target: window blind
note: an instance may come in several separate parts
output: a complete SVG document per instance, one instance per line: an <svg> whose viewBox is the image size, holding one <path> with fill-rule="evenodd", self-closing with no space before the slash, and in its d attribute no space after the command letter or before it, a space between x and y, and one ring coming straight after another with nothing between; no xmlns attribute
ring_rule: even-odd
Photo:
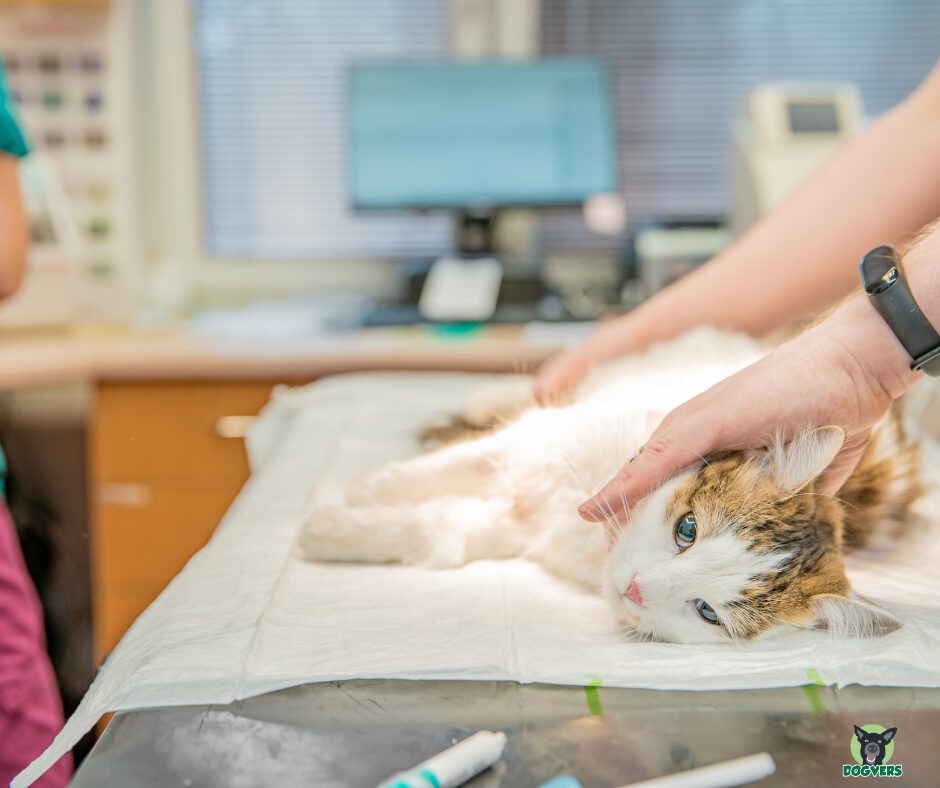
<svg viewBox="0 0 940 788"><path fill-rule="evenodd" d="M542 0L541 41L544 54L601 57L609 66L616 109L621 181L630 218L721 218L727 213L732 121L749 90L763 81L854 82L860 87L866 116L877 116L907 96L927 73L940 53L940 3L932 0L614 0ZM577 219L569 216L542 223L543 242L548 246L585 246L610 242L585 230Z"/></svg>
<svg viewBox="0 0 940 788"><path fill-rule="evenodd" d="M204 205L204 245L210 258L325 259L441 254L453 245L451 222L445 217L401 214L357 215L348 207L346 176L345 75L350 62L380 59L438 59L449 54L449 4L444 0L196 0L194 7L194 43L199 94L198 114Z"/></svg>

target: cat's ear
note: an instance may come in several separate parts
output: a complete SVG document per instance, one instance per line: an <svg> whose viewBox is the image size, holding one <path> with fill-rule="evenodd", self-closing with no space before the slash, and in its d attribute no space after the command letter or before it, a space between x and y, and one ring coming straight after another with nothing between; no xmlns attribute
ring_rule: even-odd
<svg viewBox="0 0 940 788"><path fill-rule="evenodd" d="M846 433L838 426L824 426L805 431L784 445L781 440L768 451L763 465L772 475L774 483L782 492L795 493L820 476L832 462L843 446Z"/></svg>
<svg viewBox="0 0 940 788"><path fill-rule="evenodd" d="M815 597L812 603L812 608L815 619L813 628L826 631L838 637L849 638L866 638L882 636L897 630L901 625L899 620L890 613L850 591L848 595L822 594Z"/></svg>

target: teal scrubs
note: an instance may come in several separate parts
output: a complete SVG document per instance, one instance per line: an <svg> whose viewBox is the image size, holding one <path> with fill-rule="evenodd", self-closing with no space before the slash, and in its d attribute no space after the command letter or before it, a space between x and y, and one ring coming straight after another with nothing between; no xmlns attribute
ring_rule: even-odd
<svg viewBox="0 0 940 788"><path fill-rule="evenodd" d="M5 72L0 64L0 151L19 157L27 155L29 148L17 118L17 114L7 87Z"/></svg>

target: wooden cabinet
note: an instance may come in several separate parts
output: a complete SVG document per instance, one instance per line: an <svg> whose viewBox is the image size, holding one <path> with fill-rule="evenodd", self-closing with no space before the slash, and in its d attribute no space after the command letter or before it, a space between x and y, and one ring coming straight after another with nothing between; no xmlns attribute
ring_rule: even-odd
<svg viewBox="0 0 940 788"><path fill-rule="evenodd" d="M90 537L95 657L99 663L114 647L128 627L207 540L250 473L242 435L251 419L265 403L276 381L148 382L102 382L97 385L91 428L90 449L92 529Z"/></svg>

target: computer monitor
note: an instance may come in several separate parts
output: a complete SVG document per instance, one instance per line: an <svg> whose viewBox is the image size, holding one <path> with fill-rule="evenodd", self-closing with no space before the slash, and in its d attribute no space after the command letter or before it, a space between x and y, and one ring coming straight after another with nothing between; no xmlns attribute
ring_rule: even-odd
<svg viewBox="0 0 940 788"><path fill-rule="evenodd" d="M613 124L606 71L600 63L587 60L549 59L519 62L497 61L428 63L381 63L352 66L348 82L349 181L351 202L356 209L426 209L489 210L513 206L579 205L593 195L617 191L617 173Z"/></svg>

